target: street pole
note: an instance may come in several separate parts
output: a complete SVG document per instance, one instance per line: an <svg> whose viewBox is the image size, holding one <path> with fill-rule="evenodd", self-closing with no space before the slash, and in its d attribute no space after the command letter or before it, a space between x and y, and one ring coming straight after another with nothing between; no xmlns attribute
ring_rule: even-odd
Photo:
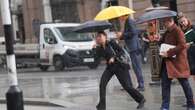
<svg viewBox="0 0 195 110"><path fill-rule="evenodd" d="M131 9L133 9L133 0L128 0L130 10ZM133 20L134 18L133 14L132 13L130 16Z"/></svg>
<svg viewBox="0 0 195 110"><path fill-rule="evenodd" d="M170 0L169 3L170 10L177 12L178 12L177 5L177 0ZM178 24L178 22L177 17L174 17L175 22Z"/></svg>
<svg viewBox="0 0 195 110"><path fill-rule="evenodd" d="M14 51L13 42L14 42L12 29L11 18L9 3L9 0L1 0L1 10L2 20L4 28L4 33L6 46L7 60L7 68L9 81L10 87L7 93L6 94L7 110L24 110L23 101L23 94L19 87L18 86L17 74L16 69L16 64Z"/></svg>
<svg viewBox="0 0 195 110"><path fill-rule="evenodd" d="M177 0L170 0L169 3L170 10L177 12L178 11L177 6Z"/></svg>

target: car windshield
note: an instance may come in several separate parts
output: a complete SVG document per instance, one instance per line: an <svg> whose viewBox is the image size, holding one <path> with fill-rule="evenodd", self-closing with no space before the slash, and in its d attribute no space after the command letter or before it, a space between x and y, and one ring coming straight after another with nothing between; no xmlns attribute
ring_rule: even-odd
<svg viewBox="0 0 195 110"><path fill-rule="evenodd" d="M92 38L92 34L90 33L82 33L72 32L72 31L74 27L59 27L55 28L57 32L60 36L63 41L73 42L88 41L92 41L93 39Z"/></svg>

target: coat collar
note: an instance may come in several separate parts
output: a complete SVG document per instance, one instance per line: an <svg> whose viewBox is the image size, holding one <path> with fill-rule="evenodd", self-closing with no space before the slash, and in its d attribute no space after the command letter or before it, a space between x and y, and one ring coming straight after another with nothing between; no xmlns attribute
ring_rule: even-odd
<svg viewBox="0 0 195 110"><path fill-rule="evenodd" d="M178 26L175 24L173 24L170 29L167 29L167 32L171 32Z"/></svg>

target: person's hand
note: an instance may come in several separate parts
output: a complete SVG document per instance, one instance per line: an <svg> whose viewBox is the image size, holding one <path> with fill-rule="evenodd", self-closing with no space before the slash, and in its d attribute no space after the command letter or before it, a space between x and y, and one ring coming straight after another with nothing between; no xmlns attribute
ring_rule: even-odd
<svg viewBox="0 0 195 110"><path fill-rule="evenodd" d="M193 45L193 42L188 42L190 43L186 43L187 48L189 48L192 43Z"/></svg>
<svg viewBox="0 0 195 110"><path fill-rule="evenodd" d="M141 39L146 42L150 42L148 41L150 40L144 37Z"/></svg>
<svg viewBox="0 0 195 110"><path fill-rule="evenodd" d="M186 43L187 49L189 48L191 44L190 43Z"/></svg>
<svg viewBox="0 0 195 110"><path fill-rule="evenodd" d="M161 52L161 56L165 58L169 57L168 56L167 52Z"/></svg>
<svg viewBox="0 0 195 110"><path fill-rule="evenodd" d="M116 32L117 39L121 39L122 35L122 32Z"/></svg>
<svg viewBox="0 0 195 110"><path fill-rule="evenodd" d="M113 56L112 59L111 57L108 63L110 64L114 63L115 60Z"/></svg>
<svg viewBox="0 0 195 110"><path fill-rule="evenodd" d="M155 41L160 41L160 35L156 34L154 36Z"/></svg>
<svg viewBox="0 0 195 110"><path fill-rule="evenodd" d="M97 46L96 42L95 44L93 44L92 48L96 48Z"/></svg>

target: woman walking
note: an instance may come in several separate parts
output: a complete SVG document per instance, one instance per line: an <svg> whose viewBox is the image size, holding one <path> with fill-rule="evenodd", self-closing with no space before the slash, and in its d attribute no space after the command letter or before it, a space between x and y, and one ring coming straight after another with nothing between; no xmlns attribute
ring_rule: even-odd
<svg viewBox="0 0 195 110"><path fill-rule="evenodd" d="M133 97L133 98L138 104L137 109L139 109L143 108L145 101L145 100L144 96L131 86L129 78L130 78L129 73L129 65L122 63L117 60L117 57L124 53L121 47L113 40L109 41L107 40L107 36L105 32L98 32L97 36L96 37L96 44L93 49L94 52L95 50L96 57L101 57L105 58L107 62L107 66L101 78L100 83L100 88L99 86L100 92L100 97L99 104L96 106L97 110L106 110L106 87L109 81L112 77L115 74L120 83L123 87L129 94L129 95Z"/></svg>
<svg viewBox="0 0 195 110"><path fill-rule="evenodd" d="M178 21L179 25L184 33L185 33L185 37L188 49L187 48L188 62L189 62L191 75L193 75L194 81L195 79L195 25L192 25L191 21L183 14L181 13L179 14L178 15Z"/></svg>

